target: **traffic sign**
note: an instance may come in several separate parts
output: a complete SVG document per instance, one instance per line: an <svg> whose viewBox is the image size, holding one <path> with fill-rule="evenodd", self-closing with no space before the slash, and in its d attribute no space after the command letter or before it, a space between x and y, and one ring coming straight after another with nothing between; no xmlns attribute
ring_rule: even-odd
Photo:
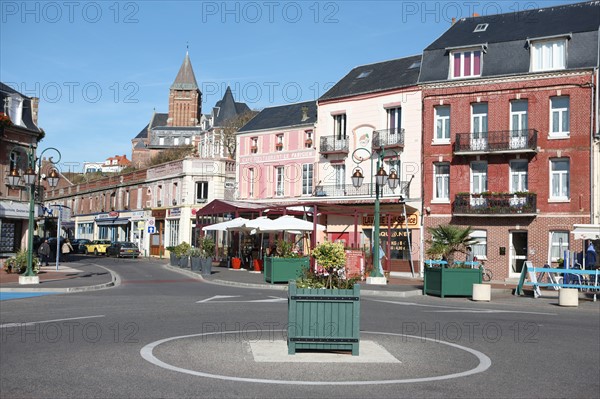
<svg viewBox="0 0 600 399"><path fill-rule="evenodd" d="M153 217L147 219L147 225L150 226L155 226L155 218Z"/></svg>
<svg viewBox="0 0 600 399"><path fill-rule="evenodd" d="M155 228L154 226L147 226L147 230L149 234L154 234L156 229Z"/></svg>

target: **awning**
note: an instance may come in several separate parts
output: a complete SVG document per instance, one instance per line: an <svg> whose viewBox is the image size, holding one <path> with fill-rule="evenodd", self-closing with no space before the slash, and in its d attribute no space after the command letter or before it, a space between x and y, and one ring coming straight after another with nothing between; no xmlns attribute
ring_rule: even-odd
<svg viewBox="0 0 600 399"><path fill-rule="evenodd" d="M575 224L572 232L575 239L590 239L595 240L600 239L600 225L586 224Z"/></svg>
<svg viewBox="0 0 600 399"><path fill-rule="evenodd" d="M128 218L117 218L115 219L104 219L96 220L96 224L99 226L106 226L121 225L125 225L130 223L130 219Z"/></svg>

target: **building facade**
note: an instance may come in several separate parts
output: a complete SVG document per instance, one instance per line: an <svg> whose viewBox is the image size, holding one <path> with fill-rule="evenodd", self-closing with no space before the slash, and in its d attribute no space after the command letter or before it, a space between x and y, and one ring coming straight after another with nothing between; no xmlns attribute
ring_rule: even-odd
<svg viewBox="0 0 600 399"><path fill-rule="evenodd" d="M570 233L574 224L591 223L598 208L594 204L594 159L598 157L596 140L598 41L600 7L596 2L546 8L533 18L526 12L461 19L424 51L420 80L423 91L423 175L425 228L447 223L471 227L478 242L474 249L475 256L493 271L494 279L513 278L519 276L526 259L537 265L556 264L565 249L581 251L583 243L574 243Z"/></svg>

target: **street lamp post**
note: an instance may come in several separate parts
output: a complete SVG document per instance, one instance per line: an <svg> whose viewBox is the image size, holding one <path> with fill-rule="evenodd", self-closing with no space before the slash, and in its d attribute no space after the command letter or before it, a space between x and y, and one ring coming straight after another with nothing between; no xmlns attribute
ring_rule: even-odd
<svg viewBox="0 0 600 399"><path fill-rule="evenodd" d="M52 147L45 149L37 159L34 147L30 145L29 149L26 153L27 157L27 168L22 176L16 167L10 171L8 179L11 186L18 186L22 178L29 189L29 209L28 232L28 242L27 265L25 273L19 277L19 284L39 284L39 278L33 270L33 236L35 212L35 199L36 187L40 186L42 156L46 151L51 150L55 151L58 155L58 160L54 162L50 156L49 161L52 165L56 165L60 161L61 155L59 151ZM51 187L55 187L58 183L59 177L57 170L53 167L46 179ZM57 239L60 233L57 232ZM36 169L36 160L37 162L37 172Z"/></svg>
<svg viewBox="0 0 600 399"><path fill-rule="evenodd" d="M388 175L383 166L383 161L385 153L383 145L381 151L377 153L377 161L376 166L377 172L375 175L375 197L373 227L373 269L370 275L367 279L367 284L372 284L383 285L387 284L387 280L378 267L374 266L380 261L380 191L387 182L392 191L398 186L399 178L396 171L393 168ZM356 169L352 176L352 183L355 188L359 188L362 185L364 178L361 168L357 165ZM355 156L357 151L363 151L368 153L371 160L373 153L365 148L356 148L351 157L355 160L359 159L358 163L362 162L365 158ZM399 159L399 155L396 152L396 155Z"/></svg>

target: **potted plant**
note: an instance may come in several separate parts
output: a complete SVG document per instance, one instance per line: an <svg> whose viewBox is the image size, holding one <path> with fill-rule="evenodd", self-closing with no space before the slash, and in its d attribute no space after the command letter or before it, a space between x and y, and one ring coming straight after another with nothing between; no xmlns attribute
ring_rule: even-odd
<svg viewBox="0 0 600 399"><path fill-rule="evenodd" d="M215 243L211 237L204 236L199 238L198 242L198 246L200 250L201 262L200 260L201 268L201 275L211 275L212 271L212 262L215 249Z"/></svg>
<svg viewBox="0 0 600 399"><path fill-rule="evenodd" d="M433 238L426 241L430 246L426 253L435 259L441 259L447 262L446 266L438 267L426 266L424 272L424 285L423 292L425 295L430 294L439 295L443 297L447 295L466 296L472 296L473 284L480 284L482 280L481 266L479 269L465 268L460 267L460 263L455 265L455 259L456 253L466 253L466 248L476 244L477 240L471 238L471 227L462 228L458 226L450 225L442 225L428 229Z"/></svg>
<svg viewBox="0 0 600 399"><path fill-rule="evenodd" d="M200 248L192 247L189 252L190 262L192 271L198 271L201 269L202 251Z"/></svg>
<svg viewBox="0 0 600 399"><path fill-rule="evenodd" d="M276 246L269 256L264 258L264 275L265 281L272 284L276 282L286 282L294 280L303 275L304 271L308 269L309 265L309 257L301 257L294 252L292 244L283 240L279 240Z"/></svg>
<svg viewBox="0 0 600 399"><path fill-rule="evenodd" d="M288 328L287 341L289 354L295 354L298 349L313 350L350 350L353 356L359 355L360 329L360 285L355 283L361 278L346 279L344 271L346 260L346 255L343 244L327 242L316 245L313 251L313 256L317 264L317 271L307 270L304 276L296 281L290 282L288 293Z"/></svg>
<svg viewBox="0 0 600 399"><path fill-rule="evenodd" d="M178 264L177 258L175 252L175 246L168 246L165 248L168 252L169 250L170 261L170 265L173 266L177 266Z"/></svg>
<svg viewBox="0 0 600 399"><path fill-rule="evenodd" d="M185 241L181 243L174 247L174 251L176 258L177 258L179 267L184 268L188 267L188 254L191 248L190 244L189 244Z"/></svg>
<svg viewBox="0 0 600 399"><path fill-rule="evenodd" d="M16 273L21 274L25 272L27 268L27 264L28 252L24 250L20 251L13 257L6 259L3 267L6 273ZM40 265L39 259L33 256L32 261L32 270L36 275L39 271Z"/></svg>

